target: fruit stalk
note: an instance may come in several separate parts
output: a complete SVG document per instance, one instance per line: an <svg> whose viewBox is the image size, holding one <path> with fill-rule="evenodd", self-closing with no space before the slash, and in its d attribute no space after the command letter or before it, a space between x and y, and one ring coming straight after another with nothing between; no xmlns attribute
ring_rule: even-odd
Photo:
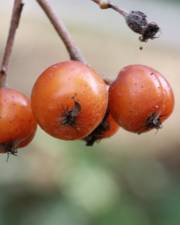
<svg viewBox="0 0 180 225"><path fill-rule="evenodd" d="M126 11L122 9L118 6L114 4L109 0L90 0L92 1L99 5L100 8L103 9L110 9L110 8L117 12L122 16L125 18L128 16L128 12L126 12Z"/></svg>
<svg viewBox="0 0 180 225"><path fill-rule="evenodd" d="M18 27L22 11L24 5L22 2L22 0L14 0L14 5L13 7L11 19L9 31L7 40L2 61L0 68L0 87L2 87L6 85L6 81L8 66L10 58L12 51L13 46L16 33L16 31Z"/></svg>
<svg viewBox="0 0 180 225"><path fill-rule="evenodd" d="M47 0L36 0L47 16L57 32L60 37L65 45L71 59L74 60L79 61L86 64L86 61L82 55L79 48L76 45L70 34L60 17L57 16L50 4Z"/></svg>

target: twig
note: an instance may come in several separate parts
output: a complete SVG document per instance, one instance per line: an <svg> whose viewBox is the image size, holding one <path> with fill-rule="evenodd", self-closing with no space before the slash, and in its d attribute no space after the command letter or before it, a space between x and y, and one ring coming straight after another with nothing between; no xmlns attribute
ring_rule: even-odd
<svg viewBox="0 0 180 225"><path fill-rule="evenodd" d="M6 82L7 73L8 67L9 62L12 51L14 40L15 39L16 31L18 27L22 11L24 3L23 5L22 0L14 0L14 4L12 12L11 20L10 25L8 36L4 53L1 66L0 67L0 87L4 86Z"/></svg>
<svg viewBox="0 0 180 225"><path fill-rule="evenodd" d="M91 0L94 2L99 5L100 8L103 9L108 9L110 8L114 10L124 17L125 19L128 15L128 12L127 12L111 2L110 0Z"/></svg>
<svg viewBox="0 0 180 225"><path fill-rule="evenodd" d="M63 22L56 14L47 0L36 0L43 10L47 16L57 32L64 43L71 59L74 60L80 61L84 63L86 63L85 59L84 58L81 54L79 49L75 44L75 43Z"/></svg>

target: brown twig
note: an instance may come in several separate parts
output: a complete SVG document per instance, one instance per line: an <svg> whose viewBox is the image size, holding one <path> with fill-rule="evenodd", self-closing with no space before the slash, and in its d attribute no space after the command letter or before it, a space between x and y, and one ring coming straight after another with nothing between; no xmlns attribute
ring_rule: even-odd
<svg viewBox="0 0 180 225"><path fill-rule="evenodd" d="M128 15L128 11L127 13L126 11L122 9L118 6L114 4L109 0L91 0L94 2L99 5L100 8L103 9L110 9L110 8L114 10L124 17L125 19Z"/></svg>
<svg viewBox="0 0 180 225"><path fill-rule="evenodd" d="M71 59L74 60L81 61L82 63L86 63L85 59L84 58L81 54L79 49L75 44L75 43L66 27L62 21L61 18L58 17L47 0L36 0L43 10L47 16L57 32L64 43Z"/></svg>
<svg viewBox="0 0 180 225"><path fill-rule="evenodd" d="M15 37L17 28L18 28L19 23L23 7L24 3L23 5L22 0L14 0L14 4L12 12L11 20L10 25L8 36L4 53L1 66L0 67L0 87L5 86L7 74L8 66L12 50Z"/></svg>

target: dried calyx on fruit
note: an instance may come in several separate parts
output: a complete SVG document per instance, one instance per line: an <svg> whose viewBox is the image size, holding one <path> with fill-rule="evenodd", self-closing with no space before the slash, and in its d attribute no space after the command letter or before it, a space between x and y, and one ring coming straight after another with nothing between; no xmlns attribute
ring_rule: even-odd
<svg viewBox="0 0 180 225"><path fill-rule="evenodd" d="M149 40L149 39L153 39L157 38L157 34L160 30L159 26L154 22L148 22L147 17L143 12L139 11L131 11L126 17L126 22L130 29L137 33L141 34L140 38L139 36L140 41L145 42Z"/></svg>
<svg viewBox="0 0 180 225"><path fill-rule="evenodd" d="M152 128L160 129L162 126L161 122L160 113L154 112L152 113L151 114L147 119L145 122L145 126L151 129Z"/></svg>
<svg viewBox="0 0 180 225"><path fill-rule="evenodd" d="M77 117L79 114L81 110L81 106L79 102L75 100L74 101L74 107L73 105L71 109L65 109L63 115L61 119L61 124L63 125L72 126L72 127L76 125L76 121Z"/></svg>
<svg viewBox="0 0 180 225"><path fill-rule="evenodd" d="M84 142L85 140L87 146L91 146L96 142L101 140L102 139L107 138L112 136L118 131L119 127L119 126L112 117L110 112L109 109L108 109L102 121L96 129L90 134L86 137L84 138Z"/></svg>
<svg viewBox="0 0 180 225"><path fill-rule="evenodd" d="M6 143L0 144L0 153L9 153L7 154L11 153L11 154L16 156L17 155L17 151L15 142L8 142Z"/></svg>
<svg viewBox="0 0 180 225"><path fill-rule="evenodd" d="M109 112L106 112L106 113L103 120L102 121L96 129L90 134L86 137L84 138L84 142L85 141L87 146L91 146L95 144L94 143L100 139L101 139L102 134L108 130L110 129L109 122L108 124L107 119Z"/></svg>

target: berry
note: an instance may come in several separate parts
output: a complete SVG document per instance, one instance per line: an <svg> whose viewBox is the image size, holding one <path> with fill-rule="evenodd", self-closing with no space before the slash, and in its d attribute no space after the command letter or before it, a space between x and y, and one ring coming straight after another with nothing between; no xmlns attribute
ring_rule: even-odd
<svg viewBox="0 0 180 225"><path fill-rule="evenodd" d="M25 145L29 144L33 137L35 133L37 127L36 122L32 113L30 101L29 100L26 96L19 92L13 89L5 88L0 88L0 153L4 153L8 152L14 154L17 152L17 148L27 146Z"/></svg>
<svg viewBox="0 0 180 225"><path fill-rule="evenodd" d="M102 120L106 111L108 98L108 92L105 83L95 71L86 65L76 61L66 61L51 66L42 73L35 83L32 92L32 109L36 119L39 124L46 132L54 137L66 140L82 139L94 130Z"/></svg>
<svg viewBox="0 0 180 225"><path fill-rule="evenodd" d="M111 85L109 91L109 100L110 110L113 117L118 124L122 127L129 131L140 133L149 130L153 128L160 128L163 121L167 119L173 111L174 103L174 95L169 83L160 73L153 69L149 67L142 65L129 65L121 70L117 78Z"/></svg>

